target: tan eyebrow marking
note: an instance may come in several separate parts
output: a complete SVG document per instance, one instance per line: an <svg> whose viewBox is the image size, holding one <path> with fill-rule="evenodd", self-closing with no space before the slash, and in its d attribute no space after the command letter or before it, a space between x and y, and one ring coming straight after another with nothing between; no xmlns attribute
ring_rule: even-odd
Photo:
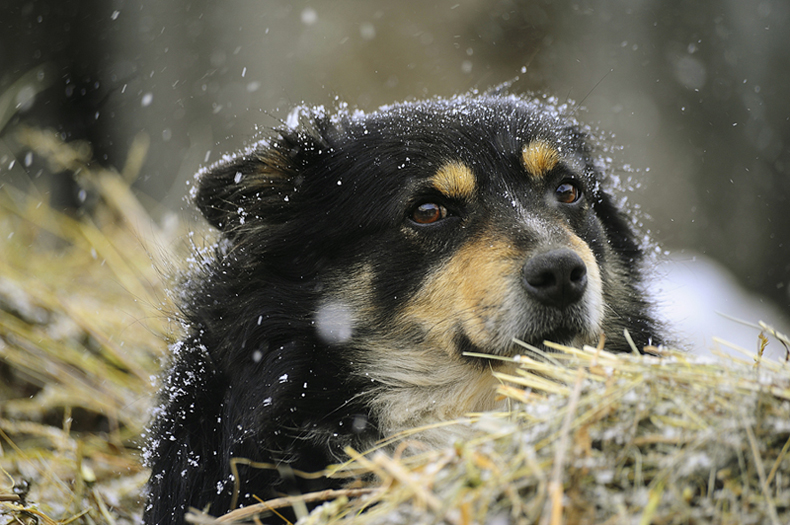
<svg viewBox="0 0 790 525"><path fill-rule="evenodd" d="M431 178L431 182L433 187L445 195L451 198L468 199L473 196L476 188L476 180L474 175L468 166L456 161L445 163Z"/></svg>
<svg viewBox="0 0 790 525"><path fill-rule="evenodd" d="M560 162L560 153L555 147L542 140L535 140L524 146L522 150L522 162L524 167L531 176L540 178L554 168Z"/></svg>

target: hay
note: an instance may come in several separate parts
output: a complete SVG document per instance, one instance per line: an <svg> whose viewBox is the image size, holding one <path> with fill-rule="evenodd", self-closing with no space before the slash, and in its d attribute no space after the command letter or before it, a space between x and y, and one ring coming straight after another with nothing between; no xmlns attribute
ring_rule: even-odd
<svg viewBox="0 0 790 525"><path fill-rule="evenodd" d="M306 524L351 523L358 524L503 523L579 524L632 523L646 524L705 523L741 524L756 523L785 524L790 518L790 366L753 356L746 360L722 357L718 360L695 358L678 351L661 351L659 357L613 354L594 348L577 349L553 345L552 363L524 356L518 359L520 366L515 375L500 374L502 395L510 401L510 411L476 416L468 423L478 431L474 439L445 450L432 451L409 457L390 457L379 451L366 456L349 451L354 460L335 469L335 473L375 474L374 490L352 499L345 493L321 506L301 522ZM283 504L277 501L234 511L216 520L194 510L188 518L195 523L251 523L255 514ZM774 333L783 344L790 342L784 335Z"/></svg>
<svg viewBox="0 0 790 525"><path fill-rule="evenodd" d="M327 474L349 480L347 489L285 498L238 510L216 518L193 509L187 518L194 523L252 523L284 506L294 506L305 524L353 523L357 524L504 523L576 524L785 523L790 522L790 365L759 357L767 344L790 344L787 337L762 324L754 333L758 354L736 358L704 359L665 349L655 357L611 354L601 349L552 346L553 354L526 347L514 374L498 374L505 410L442 424L466 425L474 430L474 438L439 451L419 447L419 430L393 439L390 446L372 451L347 450L351 461L328 469ZM99 196L99 204L90 217L75 218L56 213L31 194L0 186L0 378L0 514L10 523L133 523L140 520L142 488L148 473L140 464L139 447L154 389L151 381L173 330L168 314L170 307L159 271L172 259L173 233L163 232L142 209L128 188L146 144L141 140L122 174L93 165L86 145L64 145L52 134L26 129L18 140L52 162L53 171L71 170ZM307 516L305 504L326 502Z"/></svg>
<svg viewBox="0 0 790 525"><path fill-rule="evenodd" d="M136 202L127 183L119 173L90 164L90 148L84 143L64 145L54 133L25 129L16 136L20 143L48 161L51 172L76 172L82 186L96 194L98 202L92 215L78 218L53 211L39 195L7 185L0 185L0 468L0 514L26 523L32 520L47 523L77 518L79 523L121 523L139 521L141 490L148 476L139 459L139 447L154 391L153 382L171 330L167 317L169 306L154 256L162 253L168 239ZM135 167L145 145L142 141L131 151L129 164ZM29 490L20 485L29 482Z"/></svg>

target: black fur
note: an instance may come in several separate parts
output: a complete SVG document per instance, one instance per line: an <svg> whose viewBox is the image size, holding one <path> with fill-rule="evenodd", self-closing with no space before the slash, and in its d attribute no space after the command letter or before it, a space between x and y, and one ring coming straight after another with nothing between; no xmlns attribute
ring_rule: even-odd
<svg viewBox="0 0 790 525"><path fill-rule="evenodd" d="M563 109L545 101L502 95L476 95L394 105L366 115L346 111L298 110L300 125L281 129L278 135L201 172L193 197L200 211L223 235L213 255L203 262L185 286L182 306L190 334L174 348L173 365L166 375L148 452L152 474L144 519L147 525L181 523L187 507L206 508L215 516L230 510L231 504L246 505L287 493L302 493L334 486L330 479L304 479L292 471L317 471L342 458L345 445L363 450L382 437L381 411L371 410L372 400L395 387L373 373L379 355L396 359L401 349L420 348L431 334L402 315L434 273L459 253L459 248L482 237L507 240L502 246L526 254L551 248L567 229L586 244L600 269L604 307L600 327L611 351L631 351L622 334L627 328L639 348L662 343L640 286L642 252L627 219L606 190L606 177L584 132ZM587 319L522 300L525 317L517 335L538 346L546 338L571 342ZM510 345L487 349L438 312L435 330L453 332L441 359L479 368L479 361L462 356L465 350L513 355ZM469 199L450 198L425 183L446 162L458 162L472 170L478 183ZM564 161L541 179L525 174L521 159L523 146L538 138L558 148ZM447 218L435 224L416 225L409 214L423 202L437 202L449 210ZM579 204L556 205L553 187L570 177L583 193ZM238 480L231 475L233 458L274 465L273 469L237 463ZM334 297L340 297L342 307L321 310ZM523 289L508 294L518 302Z"/></svg>

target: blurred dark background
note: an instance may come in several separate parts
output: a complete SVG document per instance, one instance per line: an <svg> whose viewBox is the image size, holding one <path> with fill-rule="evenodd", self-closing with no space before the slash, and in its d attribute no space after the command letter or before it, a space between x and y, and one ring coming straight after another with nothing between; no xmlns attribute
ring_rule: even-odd
<svg viewBox="0 0 790 525"><path fill-rule="evenodd" d="M134 138L150 140L147 159L134 188L156 216L185 207L186 182L198 168L249 142L284 119L291 107L300 103L334 105L340 100L365 110L403 99L451 95L514 80L513 92L542 92L583 103L582 121L615 134L614 142L625 147L613 162L636 189L628 201L644 210L644 228L682 265L704 255L719 261L747 288L790 315L790 30L790 4L785 0L724 0L704 2L665 0L381 1L293 2L283 0L169 0L3 0L0 14L0 181L23 180L39 189L58 208L80 210L86 195L69 175L53 174L13 142L13 130L22 123L55 129L65 138L90 140L98 161L121 168Z"/></svg>

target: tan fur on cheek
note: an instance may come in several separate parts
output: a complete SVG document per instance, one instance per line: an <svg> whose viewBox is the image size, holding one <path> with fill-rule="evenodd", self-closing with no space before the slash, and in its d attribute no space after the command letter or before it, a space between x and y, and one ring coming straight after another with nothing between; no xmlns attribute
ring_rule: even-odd
<svg viewBox="0 0 790 525"><path fill-rule="evenodd" d="M519 275L521 258L516 250L506 242L496 239L485 238L466 244L444 265L432 274L425 286L409 303L403 311L400 323L406 325L418 324L427 335L428 343L453 355L455 348L453 338L459 331L480 347L489 347L496 335L495 316L499 314L513 285L512 276Z"/></svg>

